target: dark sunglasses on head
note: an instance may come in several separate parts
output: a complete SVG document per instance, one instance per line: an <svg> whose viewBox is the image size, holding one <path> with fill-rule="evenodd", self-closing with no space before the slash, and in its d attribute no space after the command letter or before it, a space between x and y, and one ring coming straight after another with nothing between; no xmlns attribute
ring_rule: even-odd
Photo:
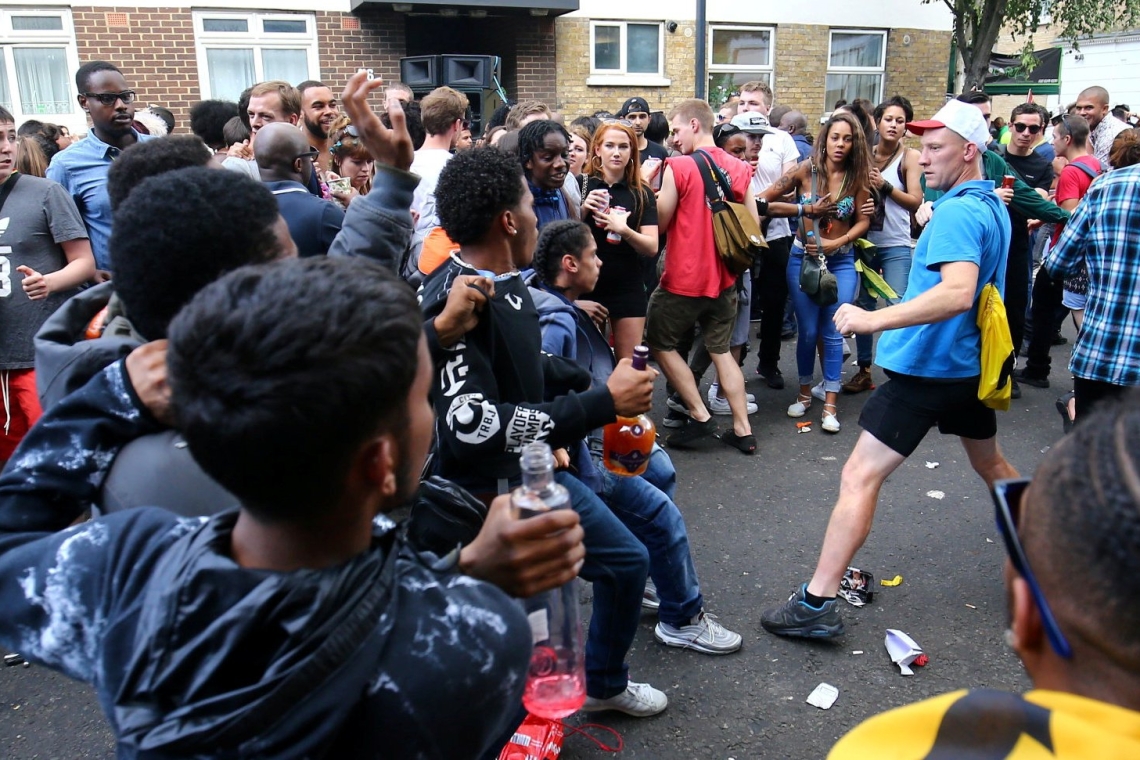
<svg viewBox="0 0 1140 760"><path fill-rule="evenodd" d="M1058 656L1069 660L1072 656L1072 649L1059 626L1030 567L1017 531L1018 520L1023 504L1023 497L1030 483L1028 478L996 480L992 492L995 508L997 525L1014 569L1027 583L1039 612L1048 640Z"/></svg>
<svg viewBox="0 0 1140 760"><path fill-rule="evenodd" d="M131 104L136 98L136 93L132 90L125 90L125 91L113 93L95 93L87 92L83 93L84 97L98 101L101 104L108 107L113 106L120 100L125 104Z"/></svg>
<svg viewBox="0 0 1140 760"><path fill-rule="evenodd" d="M315 161L320 155L318 150L313 148L309 148L311 149L303 153L298 154L292 159L294 160L307 158L311 161Z"/></svg>
<svg viewBox="0 0 1140 760"><path fill-rule="evenodd" d="M1012 123L1012 128L1019 133L1025 132L1027 130L1033 135L1039 134L1043 128L1039 125L1029 125L1022 123Z"/></svg>

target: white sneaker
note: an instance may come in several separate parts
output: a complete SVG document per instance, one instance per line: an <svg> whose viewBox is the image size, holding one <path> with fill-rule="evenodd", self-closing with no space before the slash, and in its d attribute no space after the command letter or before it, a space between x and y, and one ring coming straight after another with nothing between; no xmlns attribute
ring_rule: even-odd
<svg viewBox="0 0 1140 760"><path fill-rule="evenodd" d="M600 699L587 696L586 700L581 709L584 712L596 712L608 710L618 711L636 717L646 717L658 714L664 710L668 704L667 696L661 691L656 689L645 683L637 683L629 681L625 691L607 699Z"/></svg>
<svg viewBox="0 0 1140 760"><path fill-rule="evenodd" d="M652 579L647 579L641 603L644 610L653 611L659 610L660 602L655 585Z"/></svg>
<svg viewBox="0 0 1140 760"><path fill-rule="evenodd" d="M679 627L659 622L655 628L655 639L668 646L691 649L707 654L714 655L728 654L739 650L742 644L742 636L725 628L716 621L715 616L702 612L689 624Z"/></svg>
<svg viewBox="0 0 1140 760"><path fill-rule="evenodd" d="M828 411L827 407L830 406L835 409L834 405L825 404L821 420L821 427L825 432L834 433L840 432L841 427L836 415L834 412Z"/></svg>
<svg viewBox="0 0 1140 760"><path fill-rule="evenodd" d="M796 402L788 407L787 412L787 416L795 418L802 417L811 406L811 399L798 396Z"/></svg>
<svg viewBox="0 0 1140 760"><path fill-rule="evenodd" d="M707 399L710 406L714 403L713 400L719 396L719 383L712 383L707 394ZM756 399L754 394L746 393L746 401L749 403L755 403Z"/></svg>
<svg viewBox="0 0 1140 760"><path fill-rule="evenodd" d="M708 408L711 413L715 415L731 415L732 411L727 399L719 398L711 395L708 399ZM752 401L747 401L747 414L750 415L757 413L758 408L757 404Z"/></svg>
<svg viewBox="0 0 1140 760"><path fill-rule="evenodd" d="M822 401L826 401L826 392L824 389L824 384L822 380L820 383L812 387L811 392L812 396Z"/></svg>

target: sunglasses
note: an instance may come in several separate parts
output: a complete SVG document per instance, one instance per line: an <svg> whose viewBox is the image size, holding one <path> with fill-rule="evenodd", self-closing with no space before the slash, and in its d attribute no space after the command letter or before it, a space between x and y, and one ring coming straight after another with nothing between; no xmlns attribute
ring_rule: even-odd
<svg viewBox="0 0 1140 760"><path fill-rule="evenodd" d="M608 125L617 124L623 126L632 128L633 124L627 119L622 119L612 118L602 120L602 125Z"/></svg>
<svg viewBox="0 0 1140 760"><path fill-rule="evenodd" d="M123 103L129 105L136 99L136 92L132 90L125 90L125 91L114 93L94 93L88 92L82 93L86 98L95 100L104 106L110 107L115 105L117 101L122 100Z"/></svg>
<svg viewBox="0 0 1140 760"><path fill-rule="evenodd" d="M1014 569L1027 583L1040 614L1047 637L1056 654L1065 659L1072 658L1072 649L1059 626L1030 567L1017 531L1017 525L1025 493L1031 480L1027 478L997 480L993 486L993 495L997 525Z"/></svg>
<svg viewBox="0 0 1140 760"><path fill-rule="evenodd" d="M1039 134L1043 128L1039 125L1029 125L1022 123L1012 123L1012 128L1019 133L1023 133L1027 130L1033 135Z"/></svg>
<svg viewBox="0 0 1140 760"><path fill-rule="evenodd" d="M311 148L310 150L303 153L295 155L292 160L303 159L307 158L311 161L315 161L319 157L320 153L317 149Z"/></svg>

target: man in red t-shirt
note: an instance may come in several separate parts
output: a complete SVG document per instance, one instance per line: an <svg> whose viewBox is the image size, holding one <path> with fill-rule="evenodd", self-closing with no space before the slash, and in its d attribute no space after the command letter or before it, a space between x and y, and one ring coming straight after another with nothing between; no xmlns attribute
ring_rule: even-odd
<svg viewBox="0 0 1140 760"><path fill-rule="evenodd" d="M647 341L659 365L684 402L690 414L689 420L666 440L672 446L683 445L718 431L700 395L696 381L676 348L698 323L733 415L733 429L722 434L720 439L749 455L755 452L756 444L748 419L743 374L728 349L736 313L736 277L727 270L716 250L712 230L712 215L707 200L701 172L710 170L707 164L692 155L699 150L729 178L735 199L756 215L749 165L715 147L712 135L715 118L710 106L702 100L682 100L669 114L674 145L684 156L668 160L657 203L660 228L667 230L669 240L661 282L651 297L647 316Z"/></svg>
<svg viewBox="0 0 1140 760"><path fill-rule="evenodd" d="M1056 187L1055 203L1071 213L1088 190L1095 176L1101 173L1102 167L1098 159L1089 152L1088 145L1089 129L1087 121L1078 116L1063 116L1054 128L1052 142L1057 157L1066 159L1068 163L1060 173ZM1051 240L1051 245L1056 245L1065 224L1057 224Z"/></svg>

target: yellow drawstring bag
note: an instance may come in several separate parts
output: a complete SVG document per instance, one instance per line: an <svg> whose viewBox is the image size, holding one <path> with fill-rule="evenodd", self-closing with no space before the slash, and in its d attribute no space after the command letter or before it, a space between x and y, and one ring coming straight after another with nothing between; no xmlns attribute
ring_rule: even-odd
<svg viewBox="0 0 1140 760"><path fill-rule="evenodd" d="M977 322L981 335L981 372L978 393L979 400L988 407L1007 412L1011 402L1012 379L1015 357L1006 310L1000 294L993 282L984 286L979 299Z"/></svg>

